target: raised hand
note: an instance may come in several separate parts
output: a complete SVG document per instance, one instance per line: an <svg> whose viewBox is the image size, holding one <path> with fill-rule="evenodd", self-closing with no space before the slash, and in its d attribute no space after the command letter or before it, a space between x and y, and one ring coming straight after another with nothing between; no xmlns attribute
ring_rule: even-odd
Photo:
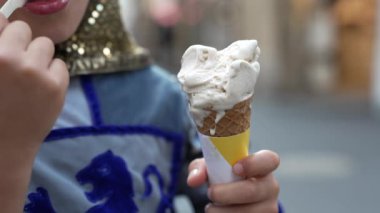
<svg viewBox="0 0 380 213"><path fill-rule="evenodd" d="M19 21L10 23L0 14L0 139L0 147L8 146L20 148L25 145L32 145L29 143L40 143L48 133L55 121L62 107L68 82L68 72L65 63L58 59L53 59L54 53L54 45L52 41L45 37L40 37L32 40L32 32L30 28L26 23ZM10 145L8 141L13 142Z"/></svg>
<svg viewBox="0 0 380 213"><path fill-rule="evenodd" d="M19 21L9 23L0 13L0 178L0 197L2 212L22 212L22 208L31 172L34 159L42 142L52 127L61 110L69 80L68 73L65 63L58 59L53 59L54 53L54 44L50 39L43 37L32 39L32 32L30 28L26 23Z"/></svg>

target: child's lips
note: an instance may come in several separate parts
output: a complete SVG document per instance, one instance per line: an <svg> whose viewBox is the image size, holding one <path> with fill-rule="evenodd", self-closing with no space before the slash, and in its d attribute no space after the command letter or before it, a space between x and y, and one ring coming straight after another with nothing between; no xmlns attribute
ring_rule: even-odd
<svg viewBox="0 0 380 213"><path fill-rule="evenodd" d="M68 0L28 0L25 6L27 9L33 13L43 15L47 15L55 13L60 11L64 9L68 3L70 1Z"/></svg>
<svg viewBox="0 0 380 213"><path fill-rule="evenodd" d="M46 2L44 3L49 2L54 2L58 0L27 0L27 3L40 2Z"/></svg>

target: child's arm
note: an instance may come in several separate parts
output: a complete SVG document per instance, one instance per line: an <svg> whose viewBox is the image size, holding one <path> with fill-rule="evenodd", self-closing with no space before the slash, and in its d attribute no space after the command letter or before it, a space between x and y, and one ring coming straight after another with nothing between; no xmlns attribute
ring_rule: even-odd
<svg viewBox="0 0 380 213"><path fill-rule="evenodd" d="M37 38L33 40L31 31L29 27L26 23L18 21L10 23L0 13L0 194L1 212L22 212L25 196L31 173L33 162L41 143L50 130L56 119L63 105L65 93L68 83L68 74L66 66L61 60L53 59L54 51L54 44L47 38Z"/></svg>
<svg viewBox="0 0 380 213"><path fill-rule="evenodd" d="M247 178L244 180L226 184L213 185L209 187L208 193L209 199L215 204L210 204L207 208L206 212L231 212L270 213L278 213L279 211L278 202L279 186L272 173L279 166L279 158L277 154L270 151L261 151L242 160L234 166L234 171L236 174ZM204 159L199 159L192 162L189 167L190 174L188 180L188 184L193 187L199 186L207 181L207 173Z"/></svg>

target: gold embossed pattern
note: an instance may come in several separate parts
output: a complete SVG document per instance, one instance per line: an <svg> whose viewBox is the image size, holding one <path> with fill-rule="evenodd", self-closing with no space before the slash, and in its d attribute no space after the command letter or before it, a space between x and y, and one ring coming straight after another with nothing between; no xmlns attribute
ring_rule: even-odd
<svg viewBox="0 0 380 213"><path fill-rule="evenodd" d="M56 46L56 57L63 59L67 64L71 76L99 73L108 73L122 71L128 71L141 69L146 67L151 63L148 51L140 47L130 39L129 35L124 30L120 15L120 10L118 0L90 0L90 2L81 24L75 34L66 41Z"/></svg>

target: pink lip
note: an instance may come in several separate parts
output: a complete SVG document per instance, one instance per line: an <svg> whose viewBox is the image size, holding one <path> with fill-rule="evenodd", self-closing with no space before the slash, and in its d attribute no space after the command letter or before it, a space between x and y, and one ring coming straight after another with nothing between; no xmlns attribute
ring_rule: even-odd
<svg viewBox="0 0 380 213"><path fill-rule="evenodd" d="M69 1L70 0L29 0L26 4L25 6L27 9L33 13L41 15L48 15L59 12L60 11L64 9L67 5Z"/></svg>

